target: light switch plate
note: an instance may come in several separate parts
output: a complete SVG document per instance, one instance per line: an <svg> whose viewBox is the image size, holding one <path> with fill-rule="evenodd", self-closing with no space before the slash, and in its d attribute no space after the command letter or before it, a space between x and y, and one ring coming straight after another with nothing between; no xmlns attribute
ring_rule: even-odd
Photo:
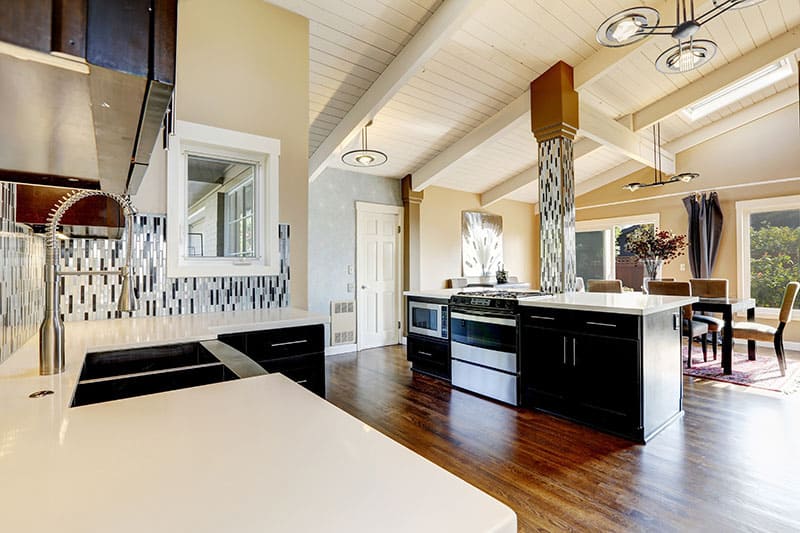
<svg viewBox="0 0 800 533"><path fill-rule="evenodd" d="M686 264L682 263L680 265L680 271L683 272L686 270Z"/></svg>
<svg viewBox="0 0 800 533"><path fill-rule="evenodd" d="M346 270L348 275L352 275L353 273L353 265L347 265L347 269Z"/></svg>
<svg viewBox="0 0 800 533"><path fill-rule="evenodd" d="M352 293L354 290L354 284L352 283L348 283L347 286L347 291L348 293Z"/></svg>

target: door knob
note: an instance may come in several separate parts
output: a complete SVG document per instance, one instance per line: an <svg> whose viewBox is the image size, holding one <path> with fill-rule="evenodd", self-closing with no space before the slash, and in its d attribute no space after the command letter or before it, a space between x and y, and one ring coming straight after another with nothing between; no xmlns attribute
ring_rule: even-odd
<svg viewBox="0 0 800 533"><path fill-rule="evenodd" d="M362 290L366 290L368 287L366 285L362 285L361 288Z"/></svg>

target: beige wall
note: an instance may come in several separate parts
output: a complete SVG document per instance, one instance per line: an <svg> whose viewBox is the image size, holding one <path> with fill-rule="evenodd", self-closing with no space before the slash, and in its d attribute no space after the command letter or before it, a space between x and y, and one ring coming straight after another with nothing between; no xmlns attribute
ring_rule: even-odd
<svg viewBox="0 0 800 533"><path fill-rule="evenodd" d="M480 195L436 187L430 187L425 190L420 212L420 239L421 289L432 289L445 287L446 279L461 276L461 212L465 210L480 210ZM505 269L522 281L529 281L538 286L538 226L535 226L533 205L519 202L503 200L482 211L503 216L503 240Z"/></svg>
<svg viewBox="0 0 800 533"><path fill-rule="evenodd" d="M221 2L217 0L180 0L178 16L176 107L179 119L281 139L280 178L280 222L291 225L290 257L291 271L290 300L293 307L307 308L308 214L308 20L260 0L237 0L233 2ZM134 201L142 212L166 212L165 159L161 153L154 153L150 169Z"/></svg>
<svg viewBox="0 0 800 533"><path fill-rule="evenodd" d="M718 259L712 276L730 279L731 296L737 293L737 254L735 202L744 200L800 194L800 130L798 118L798 106L794 105L697 146L678 155L678 170L700 172L700 179L688 184L677 184L651 190L642 190L632 193L621 189L622 185L631 181L652 181L652 171L645 170L577 198L577 220L589 220L652 213L660 213L661 227L685 234L688 228L688 217L682 202L683 197L696 190L717 190L723 211L724 223ZM663 275L687 281L692 275L685 255L663 268ZM800 325L796 322L789 326L788 340L800 341ZM769 184L762 183L771 180L784 180L797 177L798 180ZM641 201L620 204L615 202L634 199ZM738 188L722 188L735 184L746 185ZM669 194L674 196L646 199L651 196L662 196ZM685 271L680 270L680 264L685 264ZM590 207L610 203L600 207Z"/></svg>

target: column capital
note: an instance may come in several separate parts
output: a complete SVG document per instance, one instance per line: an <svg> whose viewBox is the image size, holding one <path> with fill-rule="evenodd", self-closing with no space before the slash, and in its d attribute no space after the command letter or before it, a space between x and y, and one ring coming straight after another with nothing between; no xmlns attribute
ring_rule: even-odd
<svg viewBox="0 0 800 533"><path fill-rule="evenodd" d="M558 137L565 137L573 141L579 127L579 99L578 94L574 89L573 67L560 60L536 79L530 83L532 131L537 141L541 142Z"/></svg>
<svg viewBox="0 0 800 533"><path fill-rule="evenodd" d="M412 175L408 173L402 180L402 199L404 204L421 204L424 197L424 191L414 191L412 187Z"/></svg>

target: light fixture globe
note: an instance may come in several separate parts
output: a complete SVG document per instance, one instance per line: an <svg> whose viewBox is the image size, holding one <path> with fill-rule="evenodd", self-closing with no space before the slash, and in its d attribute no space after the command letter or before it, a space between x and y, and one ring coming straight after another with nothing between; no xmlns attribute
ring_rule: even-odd
<svg viewBox="0 0 800 533"><path fill-rule="evenodd" d="M683 172L673 176L672 180L680 181L686 183L687 183L699 177L699 173L693 172Z"/></svg>
<svg viewBox="0 0 800 533"><path fill-rule="evenodd" d="M713 41L702 39L682 41L664 51L656 60L655 65L658 70L663 73L670 74L683 73L697 68L709 62L716 55L717 47Z"/></svg>
<svg viewBox="0 0 800 533"><path fill-rule="evenodd" d="M601 24L596 33L596 40L605 47L620 47L628 45L643 39L650 35L659 24L660 16L658 11L650 7L642 6L623 10L611 16Z"/></svg>
<svg viewBox="0 0 800 533"><path fill-rule="evenodd" d="M387 155L380 151L367 149L360 149L349 151L342 155L342 160L345 164L356 167L374 167L384 164L388 159Z"/></svg>

